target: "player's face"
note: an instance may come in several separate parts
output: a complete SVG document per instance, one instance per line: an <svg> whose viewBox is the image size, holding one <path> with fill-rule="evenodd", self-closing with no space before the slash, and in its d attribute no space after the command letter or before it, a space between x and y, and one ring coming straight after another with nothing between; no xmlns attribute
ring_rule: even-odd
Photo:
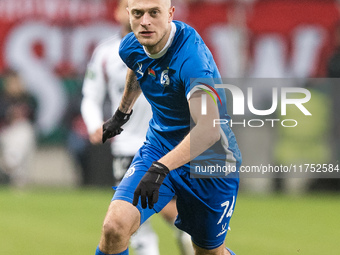
<svg viewBox="0 0 340 255"><path fill-rule="evenodd" d="M153 54L159 52L165 45L167 41L170 34L171 28L171 22L173 19L174 7L171 7L171 0L128 0L128 8L130 20L131 27L136 37L141 44L145 46L149 53Z"/></svg>

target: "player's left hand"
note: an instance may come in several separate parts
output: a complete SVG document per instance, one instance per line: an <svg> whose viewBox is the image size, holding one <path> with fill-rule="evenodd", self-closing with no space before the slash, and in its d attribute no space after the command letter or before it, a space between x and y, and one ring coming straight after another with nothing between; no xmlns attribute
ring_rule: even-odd
<svg viewBox="0 0 340 255"><path fill-rule="evenodd" d="M145 209L148 203L150 209L152 209L154 205L158 200L160 187L166 176L170 171L166 166L159 162L155 161L148 170L142 178L137 187L134 193L133 205L135 206L138 204L139 196L141 197L141 204L143 209Z"/></svg>
<svg viewBox="0 0 340 255"><path fill-rule="evenodd" d="M118 109L117 109L114 115L108 120L103 124L103 128L102 141L104 144L106 140L115 136L121 133L124 130L120 127L122 126L129 120L132 113L132 109L131 112L128 114L124 113Z"/></svg>

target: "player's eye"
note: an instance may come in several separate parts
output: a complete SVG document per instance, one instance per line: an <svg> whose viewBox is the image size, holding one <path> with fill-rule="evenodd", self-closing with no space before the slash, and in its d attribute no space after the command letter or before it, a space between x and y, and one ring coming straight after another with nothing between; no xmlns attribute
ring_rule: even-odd
<svg viewBox="0 0 340 255"><path fill-rule="evenodd" d="M158 15L159 14L159 10L153 10L151 11L150 12L150 16L154 17Z"/></svg>
<svg viewBox="0 0 340 255"><path fill-rule="evenodd" d="M142 11L136 10L133 11L133 16L137 18L139 18L143 15Z"/></svg>

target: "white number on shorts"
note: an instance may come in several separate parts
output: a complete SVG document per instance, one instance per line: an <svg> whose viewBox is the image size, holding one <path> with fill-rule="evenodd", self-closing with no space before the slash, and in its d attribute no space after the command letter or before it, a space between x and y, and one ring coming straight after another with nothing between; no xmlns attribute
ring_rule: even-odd
<svg viewBox="0 0 340 255"><path fill-rule="evenodd" d="M227 218L232 216L233 212L233 209L235 201L235 196L233 196L232 206L231 204L230 209L229 206L230 202L228 201L225 202L221 204L221 207L225 207L224 211L222 215L217 224L217 225L221 223L225 215L226 215ZM228 209L229 207L229 211ZM227 212L228 210L228 214Z"/></svg>

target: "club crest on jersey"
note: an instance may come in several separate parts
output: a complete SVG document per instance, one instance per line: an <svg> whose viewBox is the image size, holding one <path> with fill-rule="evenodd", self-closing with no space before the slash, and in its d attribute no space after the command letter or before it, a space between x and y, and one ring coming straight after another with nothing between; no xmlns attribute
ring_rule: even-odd
<svg viewBox="0 0 340 255"><path fill-rule="evenodd" d="M163 87L165 87L169 85L170 85L169 72L169 70L164 70L161 74L160 82Z"/></svg>

